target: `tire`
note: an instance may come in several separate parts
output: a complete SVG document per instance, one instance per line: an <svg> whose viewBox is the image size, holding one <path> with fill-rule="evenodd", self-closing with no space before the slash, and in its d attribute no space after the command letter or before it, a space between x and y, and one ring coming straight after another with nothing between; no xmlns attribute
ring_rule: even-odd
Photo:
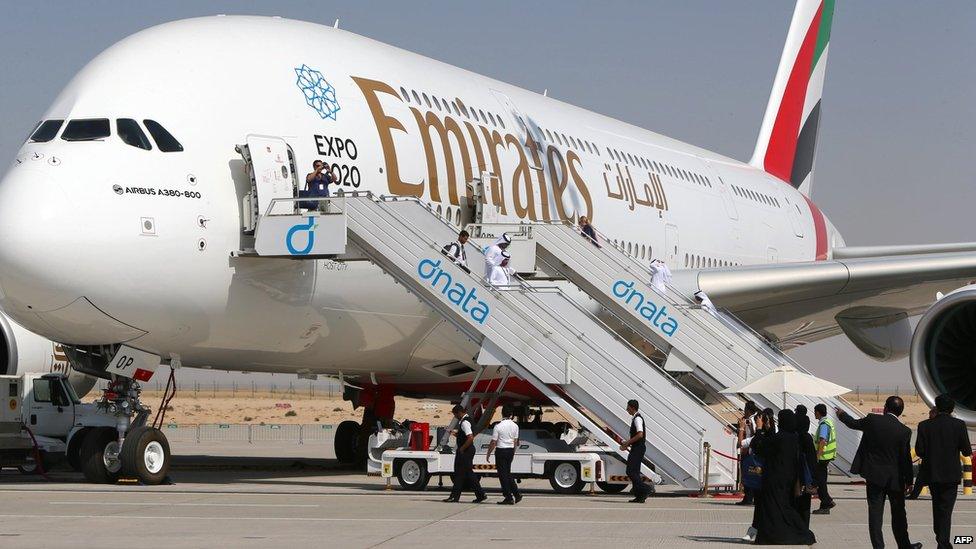
<svg viewBox="0 0 976 549"><path fill-rule="evenodd" d="M396 464L395 468L397 479L401 487L408 490L419 491L424 491L429 483L430 477L427 469L427 465L426 461L414 459L405 459Z"/></svg>
<svg viewBox="0 0 976 549"><path fill-rule="evenodd" d="M122 470L125 477L135 477L142 483L146 485L158 485L166 478L171 462L171 454L168 442L164 434L158 429L146 426L141 426L130 431L125 438L121 454Z"/></svg>
<svg viewBox="0 0 976 549"><path fill-rule="evenodd" d="M79 450L81 467L85 477L89 482L100 484L113 483L118 480L121 470L121 459L110 460L106 458L106 452L118 452L117 431L111 428L97 428L88 432L82 442Z"/></svg>
<svg viewBox="0 0 976 549"><path fill-rule="evenodd" d="M42 471L47 474L58 461L56 456L44 451L40 450L36 453L40 456L41 468L38 468L35 459L35 455L33 451L29 453L28 460L24 464L17 467L19 472L26 475L34 475L41 474Z"/></svg>
<svg viewBox="0 0 976 549"><path fill-rule="evenodd" d="M555 492L562 494L574 494L582 492L585 484L581 477L578 462L558 462L552 466L549 472L549 482Z"/></svg>
<svg viewBox="0 0 976 549"><path fill-rule="evenodd" d="M334 448L337 460L343 464L350 464L355 462L355 455L356 439L360 427L359 423L349 420L340 423L336 430L334 441Z"/></svg>
<svg viewBox="0 0 976 549"><path fill-rule="evenodd" d="M615 494L619 493L623 491L627 488L628 484L613 484L601 481L597 481L597 485L603 492L611 494Z"/></svg>
<svg viewBox="0 0 976 549"><path fill-rule="evenodd" d="M81 472L82 470L80 449L87 435L92 429L90 428L82 428L73 436L69 442L66 453L66 459L69 465L74 471Z"/></svg>

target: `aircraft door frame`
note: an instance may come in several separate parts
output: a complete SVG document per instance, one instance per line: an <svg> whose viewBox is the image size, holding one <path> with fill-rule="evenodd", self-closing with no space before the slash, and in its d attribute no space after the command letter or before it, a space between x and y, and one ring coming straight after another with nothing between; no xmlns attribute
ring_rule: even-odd
<svg viewBox="0 0 976 549"><path fill-rule="evenodd" d="M707 160L701 159L715 183L720 195L729 218L733 220L739 220L739 215L730 191L727 185L715 166Z"/></svg>
<svg viewBox="0 0 976 549"><path fill-rule="evenodd" d="M787 215L793 228L794 234L797 238L804 238L805 234L803 226L804 217L798 203L790 198L790 192L783 192L782 196L786 204L786 208L788 211Z"/></svg>
<svg viewBox="0 0 976 549"><path fill-rule="evenodd" d="M679 235L678 228L676 225L669 223L665 227L665 263L675 269L678 265Z"/></svg>
<svg viewBox="0 0 976 549"><path fill-rule="evenodd" d="M251 181L251 192L245 197L243 226L246 232L252 232L256 227L259 217L268 213L268 206L274 198L296 198L298 189L297 169L294 151L283 137L250 134L245 137L245 145L239 146L238 150L244 158ZM275 205L270 214L289 214L295 211L296 204L284 202Z"/></svg>

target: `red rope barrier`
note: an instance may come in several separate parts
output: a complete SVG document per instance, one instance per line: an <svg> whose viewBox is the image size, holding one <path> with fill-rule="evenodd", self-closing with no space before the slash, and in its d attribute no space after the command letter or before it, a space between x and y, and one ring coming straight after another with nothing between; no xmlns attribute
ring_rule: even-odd
<svg viewBox="0 0 976 549"><path fill-rule="evenodd" d="M728 455L721 452L713 448L711 451L721 456L734 461L740 461L740 458L733 456Z"/></svg>

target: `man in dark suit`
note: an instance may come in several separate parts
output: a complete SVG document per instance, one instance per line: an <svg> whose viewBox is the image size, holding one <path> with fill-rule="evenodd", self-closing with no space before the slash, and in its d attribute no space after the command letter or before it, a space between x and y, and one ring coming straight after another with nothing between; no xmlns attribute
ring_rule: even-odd
<svg viewBox="0 0 976 549"><path fill-rule="evenodd" d="M919 423L915 447L916 453L927 467L929 486L932 498L933 518L933 526L939 549L952 548L950 540L951 517L962 475L962 471L959 455L971 456L972 452L966 426L963 421L951 416L956 403L947 395L939 395L935 400L937 415L933 418Z"/></svg>
<svg viewBox="0 0 976 549"><path fill-rule="evenodd" d="M911 430L898 420L904 409L904 402L899 396L891 396L886 400L883 414L872 414L860 419L855 419L839 408L835 409L838 419L848 427L863 432L851 469L852 473L860 474L867 482L868 519L870 539L874 549L883 549L885 545L882 531L885 500L890 500L892 530L899 549L916 549L922 547L921 543L912 543L909 538L905 502L905 495L912 485Z"/></svg>

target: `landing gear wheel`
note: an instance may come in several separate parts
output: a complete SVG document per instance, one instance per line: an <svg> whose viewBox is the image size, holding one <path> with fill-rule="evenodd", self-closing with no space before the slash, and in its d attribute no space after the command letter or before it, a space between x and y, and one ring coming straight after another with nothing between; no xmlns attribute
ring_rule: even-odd
<svg viewBox="0 0 976 549"><path fill-rule="evenodd" d="M356 440L360 427L358 422L348 420L340 423L336 430L334 441L334 447L337 460L343 464L350 464L355 462L356 457L355 453Z"/></svg>
<svg viewBox="0 0 976 549"><path fill-rule="evenodd" d="M597 484L602 491L606 493L613 494L619 493L623 491L627 488L628 484L613 484L601 481L598 481Z"/></svg>
<svg viewBox="0 0 976 549"><path fill-rule="evenodd" d="M66 455L67 462L74 471L81 472L82 470L80 449L87 435L92 429L90 428L82 428L71 438L68 444Z"/></svg>
<svg viewBox="0 0 976 549"><path fill-rule="evenodd" d="M560 462L551 468L549 476L549 481L554 491L561 494L574 494L582 492L585 484L581 477L578 463L574 462Z"/></svg>
<svg viewBox="0 0 976 549"><path fill-rule="evenodd" d="M142 426L131 430L125 438L121 455L122 468L125 475L135 477L145 485L156 485L161 483L167 475L171 461L171 454L168 442L164 434L158 429L146 426Z"/></svg>
<svg viewBox="0 0 976 549"><path fill-rule="evenodd" d="M116 482L121 471L121 461L119 457L120 451L116 430L111 428L98 428L87 433L80 447L80 458L82 471L89 482L103 484Z"/></svg>
<svg viewBox="0 0 976 549"><path fill-rule="evenodd" d="M406 459L400 463L396 469L396 473L399 484L407 490L424 491L429 482L430 476L427 470L427 465L425 461L412 459Z"/></svg>

